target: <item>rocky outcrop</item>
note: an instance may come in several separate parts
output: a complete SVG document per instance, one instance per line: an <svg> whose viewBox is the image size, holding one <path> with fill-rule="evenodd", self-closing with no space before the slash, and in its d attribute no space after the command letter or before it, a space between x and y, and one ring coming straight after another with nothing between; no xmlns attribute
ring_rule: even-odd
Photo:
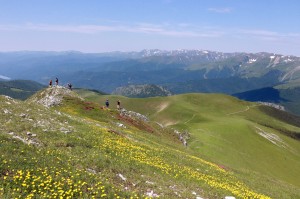
<svg viewBox="0 0 300 199"><path fill-rule="evenodd" d="M279 110L285 111L285 107L274 103L266 102L261 102L261 101L257 103L268 106L275 108Z"/></svg>
<svg viewBox="0 0 300 199"><path fill-rule="evenodd" d="M123 109L120 110L120 116L124 117L125 116L130 118L135 119L146 122L149 122L148 116L147 118L146 116L139 113L133 111L129 111L123 108Z"/></svg>
<svg viewBox="0 0 300 199"><path fill-rule="evenodd" d="M38 103L44 105L45 107L49 107L59 105L62 101L64 96L65 97L73 97L83 99L78 96L75 92L71 91L71 90L61 86L56 86L54 87L50 87L38 93L29 99L28 101L34 103Z"/></svg>

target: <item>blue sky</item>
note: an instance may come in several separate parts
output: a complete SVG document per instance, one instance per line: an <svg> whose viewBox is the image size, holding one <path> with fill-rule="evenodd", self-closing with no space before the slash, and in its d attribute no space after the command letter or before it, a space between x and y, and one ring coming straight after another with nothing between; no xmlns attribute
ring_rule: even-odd
<svg viewBox="0 0 300 199"><path fill-rule="evenodd" d="M199 49L226 52L271 52L283 54L300 56L300 1L295 0L161 0L0 0L0 51L38 50L47 51L56 51L75 50L85 52L130 51L138 51L144 49L160 49L164 50L181 49Z"/></svg>

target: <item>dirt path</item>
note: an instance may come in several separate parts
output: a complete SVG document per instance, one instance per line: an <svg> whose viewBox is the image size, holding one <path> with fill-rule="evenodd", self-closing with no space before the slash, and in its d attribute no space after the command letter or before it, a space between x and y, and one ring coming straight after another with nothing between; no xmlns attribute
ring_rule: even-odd
<svg viewBox="0 0 300 199"><path fill-rule="evenodd" d="M258 105L253 105L251 106L247 106L246 109L239 111L231 113L225 114L228 115L232 115L242 113L247 111L251 109L250 108L257 106L260 106Z"/></svg>
<svg viewBox="0 0 300 199"><path fill-rule="evenodd" d="M192 118L193 120L196 115L194 113L193 116L188 120L183 123L186 124L192 120Z"/></svg>
<svg viewBox="0 0 300 199"><path fill-rule="evenodd" d="M158 107L158 111L156 112L161 112L162 111L166 108L168 107L169 103L167 102L165 102L159 105L161 106Z"/></svg>

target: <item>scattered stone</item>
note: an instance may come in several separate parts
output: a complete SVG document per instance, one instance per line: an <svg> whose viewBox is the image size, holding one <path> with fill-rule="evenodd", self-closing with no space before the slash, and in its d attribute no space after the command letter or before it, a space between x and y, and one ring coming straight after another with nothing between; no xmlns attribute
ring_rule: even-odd
<svg viewBox="0 0 300 199"><path fill-rule="evenodd" d="M87 172L95 174L98 173L93 169L87 168Z"/></svg>
<svg viewBox="0 0 300 199"><path fill-rule="evenodd" d="M182 132L177 131L179 130L174 130L174 134L175 132L179 137L179 139L186 148L187 144L187 140L190 139L190 135L188 131L186 130Z"/></svg>
<svg viewBox="0 0 300 199"><path fill-rule="evenodd" d="M116 123L118 127L126 128L126 126L124 124L120 123Z"/></svg>
<svg viewBox="0 0 300 199"><path fill-rule="evenodd" d="M141 120L145 122L149 122L149 120L146 116L136 112L131 111L127 111L127 110L123 108L123 109L120 110L120 115L122 116L126 116L131 118L135 118L139 120Z"/></svg>
<svg viewBox="0 0 300 199"><path fill-rule="evenodd" d="M185 140L184 139L183 144L186 148L187 146L187 141Z"/></svg>
<svg viewBox="0 0 300 199"><path fill-rule="evenodd" d="M175 188L176 190L176 185L172 185L174 186L169 186L169 188L174 190Z"/></svg>
<svg viewBox="0 0 300 199"><path fill-rule="evenodd" d="M17 102L12 98L8 96L3 96L7 99L5 100L8 100L15 103Z"/></svg>
<svg viewBox="0 0 300 199"><path fill-rule="evenodd" d="M25 133L28 135L26 136L31 136L33 134L30 132Z"/></svg>
<svg viewBox="0 0 300 199"><path fill-rule="evenodd" d="M59 115L62 115L61 112L60 112L56 110L55 109L55 113Z"/></svg>
<svg viewBox="0 0 300 199"><path fill-rule="evenodd" d="M63 127L61 127L60 130L61 132L67 134L71 132L72 131Z"/></svg>
<svg viewBox="0 0 300 199"><path fill-rule="evenodd" d="M27 117L25 116L27 115L23 113L22 112L19 116L23 118Z"/></svg>
<svg viewBox="0 0 300 199"><path fill-rule="evenodd" d="M225 198L223 199L237 199L233 196L225 196Z"/></svg>
<svg viewBox="0 0 300 199"><path fill-rule="evenodd" d="M5 114L11 114L11 112L9 110L5 109L3 110Z"/></svg>
<svg viewBox="0 0 300 199"><path fill-rule="evenodd" d="M19 136L14 135L13 138L16 139L17 139L21 141L25 144L31 145L29 144L39 146L41 145L39 143L34 141L35 140L29 140L27 139L29 138L25 139Z"/></svg>
<svg viewBox="0 0 300 199"><path fill-rule="evenodd" d="M264 102L259 101L258 103L264 105L269 106L275 108L279 110L285 111L285 107L274 103Z"/></svg>
<svg viewBox="0 0 300 199"><path fill-rule="evenodd" d="M8 134L10 135L14 135L14 132L9 132Z"/></svg>
<svg viewBox="0 0 300 199"><path fill-rule="evenodd" d="M147 184L151 184L152 185L156 183L149 181L144 182Z"/></svg>
<svg viewBox="0 0 300 199"><path fill-rule="evenodd" d="M153 192L155 191L148 189L146 193L144 194L150 197L159 197L159 195Z"/></svg>
<svg viewBox="0 0 300 199"><path fill-rule="evenodd" d="M121 174L116 174L124 181L126 181L126 178Z"/></svg>

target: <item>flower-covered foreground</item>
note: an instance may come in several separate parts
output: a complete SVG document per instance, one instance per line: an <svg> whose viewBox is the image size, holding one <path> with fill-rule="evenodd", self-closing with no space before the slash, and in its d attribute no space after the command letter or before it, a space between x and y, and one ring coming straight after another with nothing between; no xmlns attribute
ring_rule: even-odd
<svg viewBox="0 0 300 199"><path fill-rule="evenodd" d="M236 177L233 171L222 167L194 154L183 146L169 129L163 129L151 123L120 118L118 110L102 109L93 103L88 103L89 109L86 109L87 102L74 98L65 98L63 105L51 109L30 103L14 101L10 99L1 98L2 108L8 111L1 116L0 149L0 198L150 198L154 197L167 198L220 198L230 195L240 198L271 198L243 182Z"/></svg>
<svg viewBox="0 0 300 199"><path fill-rule="evenodd" d="M29 145L19 147L20 143L13 141L15 148L11 151L6 150L6 154L1 156L1 168L2 172L1 177L1 195L5 198L34 198L38 197L49 198L137 198L146 198L143 192L139 192L139 186L134 187L132 183L122 188L117 188L115 180L114 182L115 175L109 171L105 174L96 171L111 169L122 169L122 164L127 166L131 170L139 170L142 176L144 168L170 179L175 183L179 184L183 181L191 181L197 185L202 186L208 185L212 190L217 189L223 190L241 198L270 198L261 194L255 192L242 183L237 180L228 172L214 164L172 148L164 147L161 145L153 143L149 144L134 141L126 137L110 133L104 128L94 126L86 132L89 138L83 138L90 143L88 153L82 150L75 153L70 152L66 147L66 151L59 149L39 149ZM89 164L85 158L97 160L97 156L102 157L98 166L96 163ZM11 140L6 139L1 142L2 148L9 147ZM135 181L134 176L130 177L131 181ZM10 156L11 153L15 156L12 160ZM133 136L133 131L129 135ZM181 161L176 163L176 159ZM90 137L94 134L95 138ZM73 139L79 139L74 136Z"/></svg>

